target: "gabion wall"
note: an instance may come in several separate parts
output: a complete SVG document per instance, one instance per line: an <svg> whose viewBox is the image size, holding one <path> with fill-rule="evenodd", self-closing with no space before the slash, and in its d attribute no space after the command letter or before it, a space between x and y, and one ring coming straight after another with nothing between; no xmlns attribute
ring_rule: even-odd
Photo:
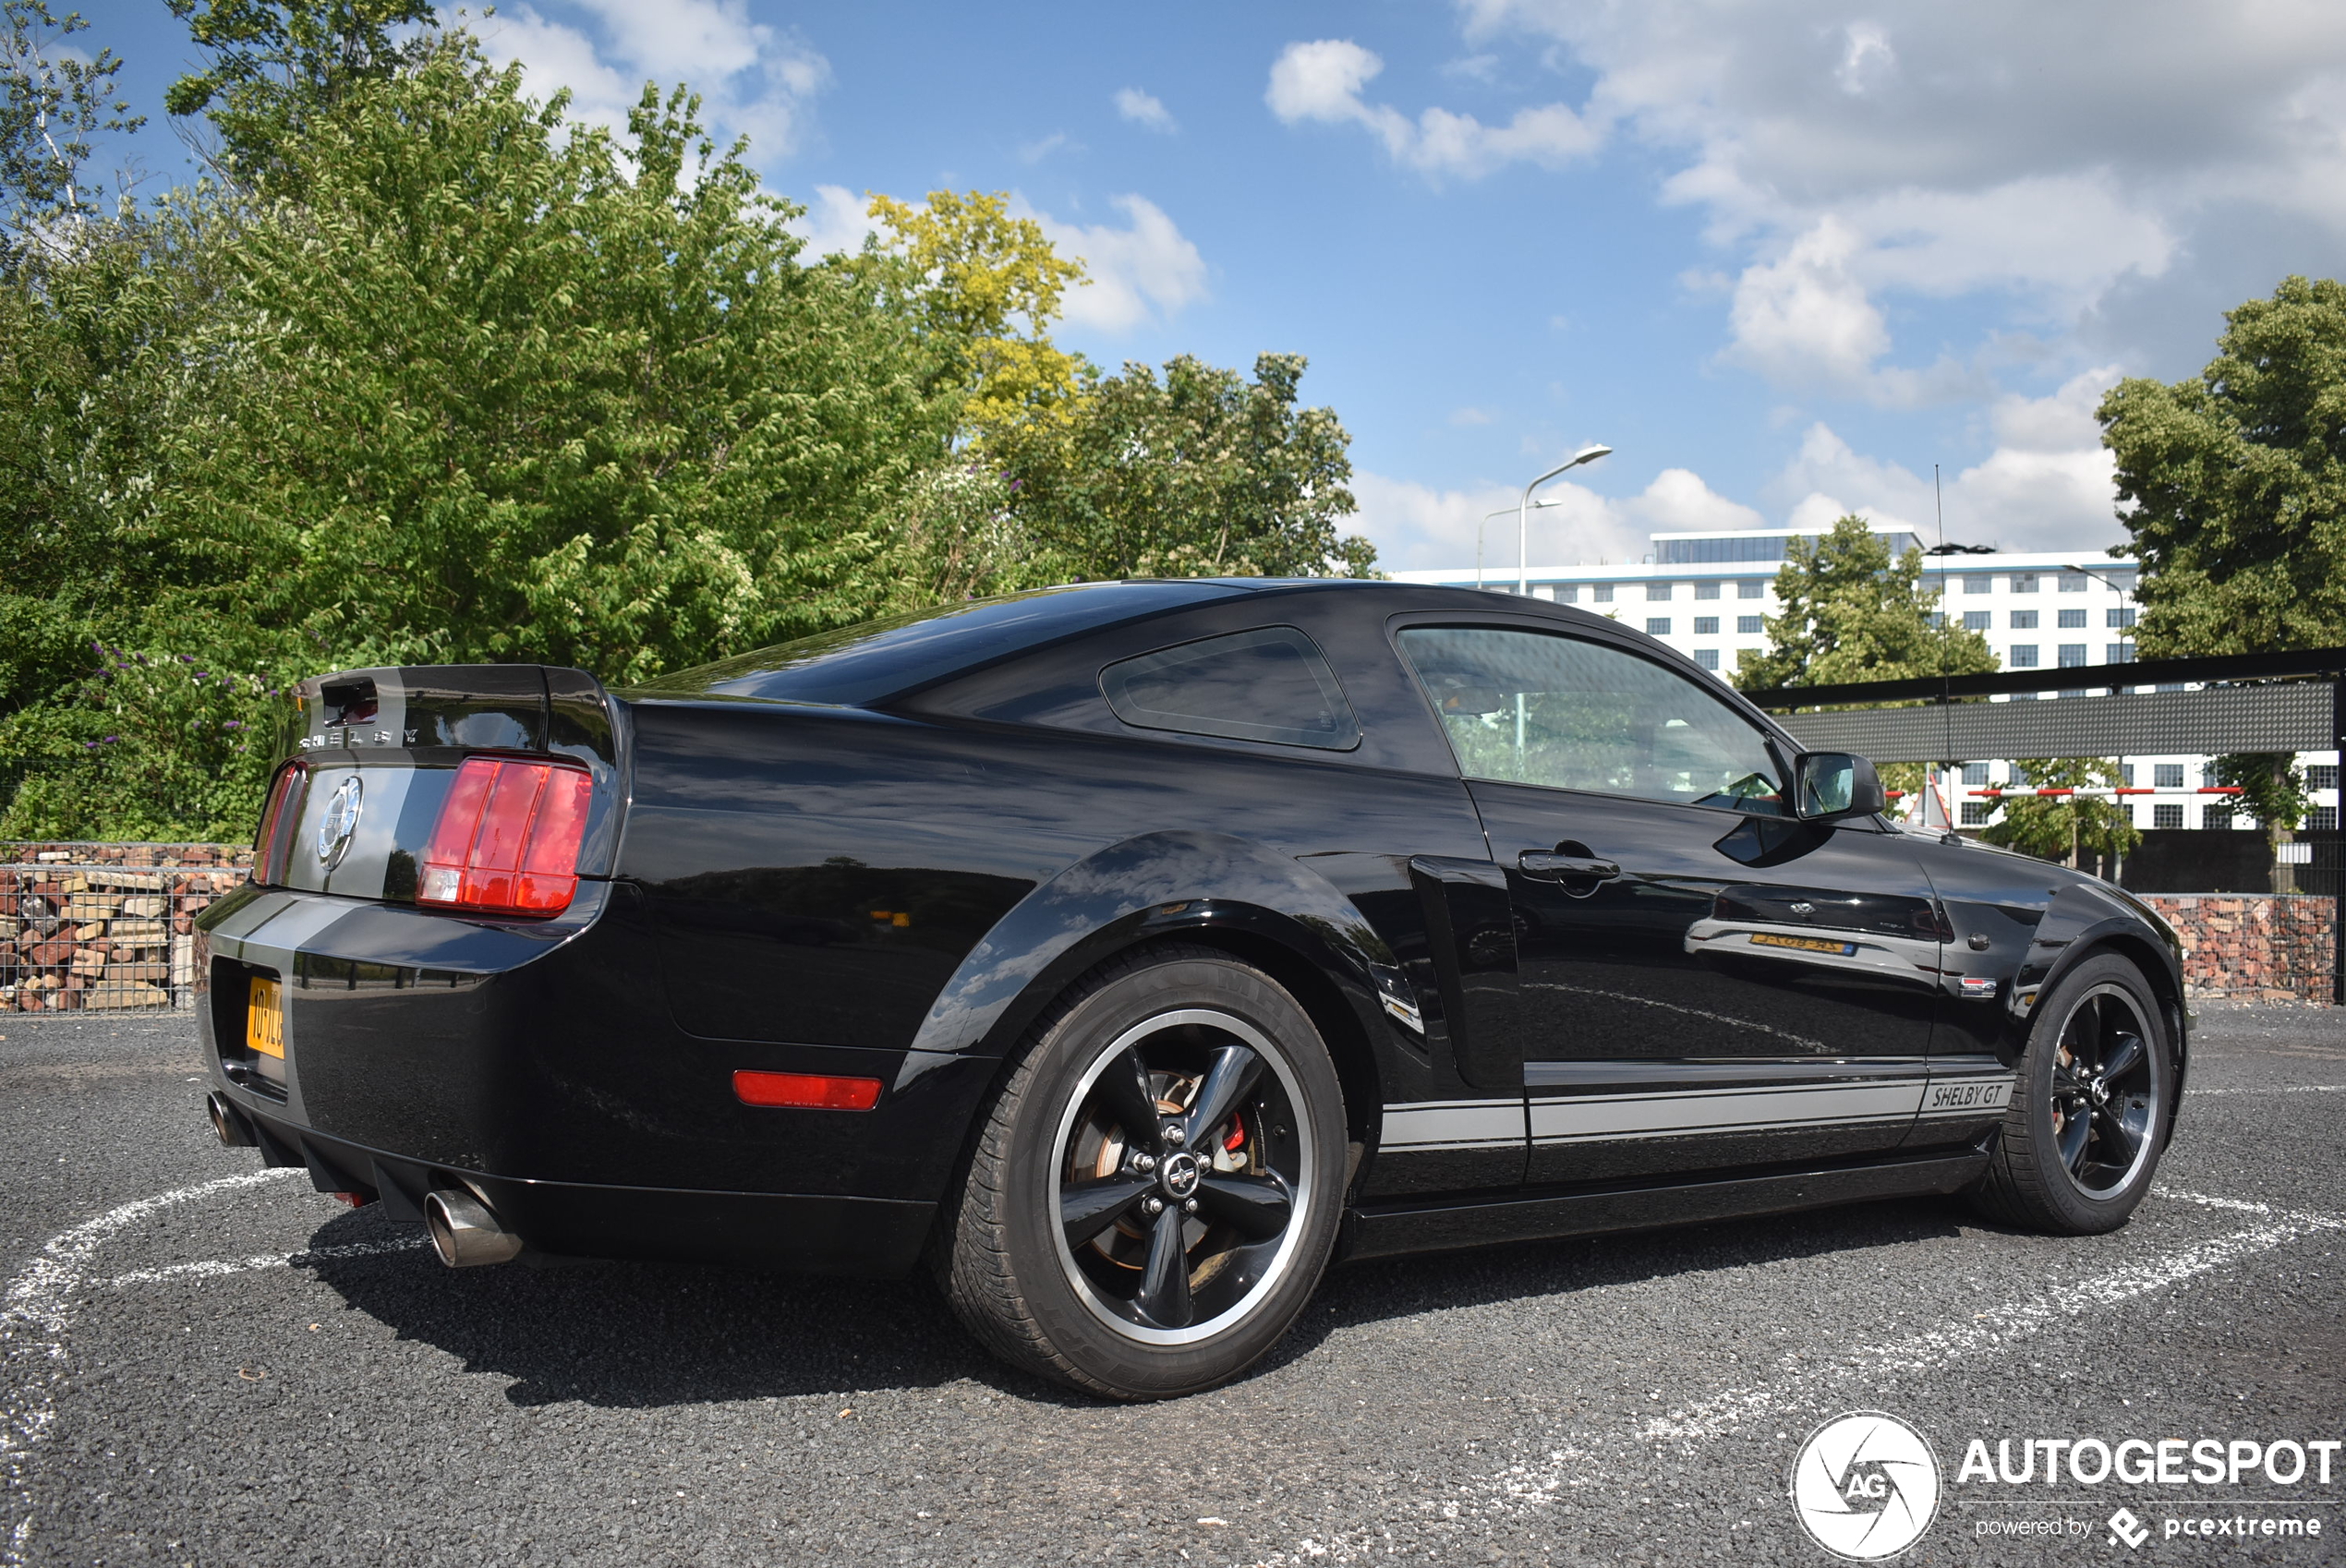
<svg viewBox="0 0 2346 1568"><path fill-rule="evenodd" d="M248 878L251 851L220 845L85 844L0 844L0 1010L32 1012L192 1007L196 982L193 923L196 913Z"/></svg>

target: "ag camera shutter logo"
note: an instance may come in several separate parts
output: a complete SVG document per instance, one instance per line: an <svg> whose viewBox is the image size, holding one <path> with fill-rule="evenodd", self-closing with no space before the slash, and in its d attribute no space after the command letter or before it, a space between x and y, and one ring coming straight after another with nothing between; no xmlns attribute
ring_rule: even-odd
<svg viewBox="0 0 2346 1568"><path fill-rule="evenodd" d="M1844 1559L1863 1562L1892 1558L1917 1541L1933 1522L1940 1497L1941 1475L1934 1453L1918 1431L1896 1417L1879 1412L1854 1412L1831 1418L1809 1434L1795 1459L1790 1490L1795 1512L1807 1534L1822 1549Z"/></svg>

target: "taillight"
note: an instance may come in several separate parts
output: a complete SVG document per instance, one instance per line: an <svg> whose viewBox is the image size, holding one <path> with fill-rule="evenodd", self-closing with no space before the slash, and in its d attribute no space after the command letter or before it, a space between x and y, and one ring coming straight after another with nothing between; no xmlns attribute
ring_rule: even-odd
<svg viewBox="0 0 2346 1568"><path fill-rule="evenodd" d="M438 817L420 869L417 901L423 906L514 914L550 915L566 909L575 894L577 859L592 793L592 778L583 770L564 765L477 755L462 763Z"/></svg>
<svg viewBox="0 0 2346 1568"><path fill-rule="evenodd" d="M256 856L254 880L264 885L283 885L290 862L291 841L300 814L296 797L306 778L306 767L298 759L283 767L272 781L255 843Z"/></svg>

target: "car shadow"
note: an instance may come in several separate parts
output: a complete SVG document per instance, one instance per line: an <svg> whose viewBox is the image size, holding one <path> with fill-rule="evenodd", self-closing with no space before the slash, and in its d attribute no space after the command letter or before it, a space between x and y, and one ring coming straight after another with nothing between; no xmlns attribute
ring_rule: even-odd
<svg viewBox="0 0 2346 1568"><path fill-rule="evenodd" d="M339 1294L351 1309L458 1359L466 1371L510 1378L507 1399L525 1407L571 1401L615 1408L640 1408L977 1383L1025 1403L1086 1405L1094 1400L1012 1370L975 1345L926 1280L879 1281L784 1275L682 1264L566 1262L448 1271L420 1246L420 1227L394 1224L363 1209L320 1226L299 1267ZM1296 1327L1251 1376L1311 1357L1333 1333L1412 1315L1955 1236L1967 1218L1948 1200L1913 1200L1662 1230L1529 1243L1346 1265L1331 1272Z"/></svg>

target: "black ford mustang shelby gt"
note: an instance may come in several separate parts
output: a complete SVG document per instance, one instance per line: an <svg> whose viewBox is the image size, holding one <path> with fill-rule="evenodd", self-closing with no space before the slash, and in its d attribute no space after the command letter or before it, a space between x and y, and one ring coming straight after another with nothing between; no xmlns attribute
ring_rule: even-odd
<svg viewBox="0 0 2346 1568"><path fill-rule="evenodd" d="M2006 1220L2068 1234L2118 1227L2145 1195L2180 1096L2185 1045L2174 935L2139 902L2089 875L1888 823L1869 764L1798 746L1711 675L1609 620L1514 597L1366 582L1103 583L971 603L828 633L613 693L578 670L499 666L360 669L309 681L271 796L252 883L203 916L215 1129L337 1192L427 1224L442 1260L460 1266L542 1253L714 1260L892 1275L928 1262L975 1333L1020 1366L1111 1396L1169 1396L1233 1376L1276 1341L1332 1260L1961 1190Z"/></svg>

